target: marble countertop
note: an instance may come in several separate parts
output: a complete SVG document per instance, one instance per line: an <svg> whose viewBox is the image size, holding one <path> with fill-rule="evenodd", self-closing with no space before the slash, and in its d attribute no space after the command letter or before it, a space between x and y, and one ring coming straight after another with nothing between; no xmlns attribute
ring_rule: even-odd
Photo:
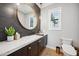
<svg viewBox="0 0 79 59"><path fill-rule="evenodd" d="M19 49L20 49L29 44L37 40L42 37L44 36L35 35L31 35L29 36L25 36L17 40L12 41L8 42L7 41L1 42L0 43L0 56L6 56L18 50Z"/></svg>

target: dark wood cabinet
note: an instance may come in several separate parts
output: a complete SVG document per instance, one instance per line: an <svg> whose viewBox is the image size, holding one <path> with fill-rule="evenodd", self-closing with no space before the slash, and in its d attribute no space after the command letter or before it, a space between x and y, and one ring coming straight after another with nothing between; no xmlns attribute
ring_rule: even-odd
<svg viewBox="0 0 79 59"><path fill-rule="evenodd" d="M44 44L44 40L42 40L42 37L39 41L38 39L38 54L40 55L45 47Z"/></svg>
<svg viewBox="0 0 79 59"><path fill-rule="evenodd" d="M8 55L9 56L27 56L27 47L26 46L22 48Z"/></svg>
<svg viewBox="0 0 79 59"><path fill-rule="evenodd" d="M40 55L43 51L47 44L47 35L43 37L38 40L38 54Z"/></svg>
<svg viewBox="0 0 79 59"><path fill-rule="evenodd" d="M38 48L37 41L34 42L27 46L27 50L29 50L27 52L28 56L37 56L38 54Z"/></svg>
<svg viewBox="0 0 79 59"><path fill-rule="evenodd" d="M40 55L46 46L47 44L47 35L45 35L45 36L30 44L16 51L9 55L10 56L36 56Z"/></svg>

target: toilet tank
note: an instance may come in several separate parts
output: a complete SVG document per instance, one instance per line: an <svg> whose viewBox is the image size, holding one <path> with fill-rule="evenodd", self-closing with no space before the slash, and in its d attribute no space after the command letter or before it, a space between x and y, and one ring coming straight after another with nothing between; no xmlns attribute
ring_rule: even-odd
<svg viewBox="0 0 79 59"><path fill-rule="evenodd" d="M66 44L71 45L72 43L72 39L66 38L62 38L62 44Z"/></svg>

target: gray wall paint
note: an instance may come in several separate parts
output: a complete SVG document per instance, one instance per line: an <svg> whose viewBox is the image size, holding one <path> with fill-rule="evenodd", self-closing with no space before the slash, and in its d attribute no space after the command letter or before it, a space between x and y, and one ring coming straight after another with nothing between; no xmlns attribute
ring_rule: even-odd
<svg viewBox="0 0 79 59"><path fill-rule="evenodd" d="M45 33L48 33L48 47L53 48L54 48L58 45L60 44L60 38L63 37L69 38L73 39L73 44L74 46L79 48L79 4L75 4L69 3L71 4L65 3L66 4L62 3L64 4L61 3L59 4L53 4L47 7L41 9L41 31ZM56 31L58 30L54 31L56 30L48 30L48 21L50 18L49 13L50 15L50 11L54 8L58 8L56 7L61 7L62 11L61 15L62 25L62 30Z"/></svg>
<svg viewBox="0 0 79 59"><path fill-rule="evenodd" d="M18 32L21 34L21 38L22 36L26 36L29 35L34 34L39 31L39 24L35 29L31 30L28 30L22 27L23 26L19 23L16 13L16 9L17 5L15 4L4 3L0 3L0 41L6 40L6 36L4 32L4 28L6 27L13 26L16 30ZM40 11L40 9L34 4L33 3L33 8L34 8L36 12L38 17L39 17ZM13 12L13 13L10 12L14 11ZM29 3L29 5L30 5L30 4ZM10 9L10 10L9 11L9 9ZM39 20L39 19L38 18L38 20ZM37 28L38 28L38 29L37 30Z"/></svg>

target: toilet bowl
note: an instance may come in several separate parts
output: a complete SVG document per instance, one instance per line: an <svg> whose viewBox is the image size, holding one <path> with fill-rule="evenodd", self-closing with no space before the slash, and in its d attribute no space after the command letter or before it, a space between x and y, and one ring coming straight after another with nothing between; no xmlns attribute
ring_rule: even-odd
<svg viewBox="0 0 79 59"><path fill-rule="evenodd" d="M73 46L72 45L72 39L66 38L62 38L62 46L63 54L66 56L76 56L77 54L77 53Z"/></svg>
<svg viewBox="0 0 79 59"><path fill-rule="evenodd" d="M70 45L64 44L63 43L62 47L64 55L65 56L76 56L77 54L76 50L74 49L75 48Z"/></svg>

